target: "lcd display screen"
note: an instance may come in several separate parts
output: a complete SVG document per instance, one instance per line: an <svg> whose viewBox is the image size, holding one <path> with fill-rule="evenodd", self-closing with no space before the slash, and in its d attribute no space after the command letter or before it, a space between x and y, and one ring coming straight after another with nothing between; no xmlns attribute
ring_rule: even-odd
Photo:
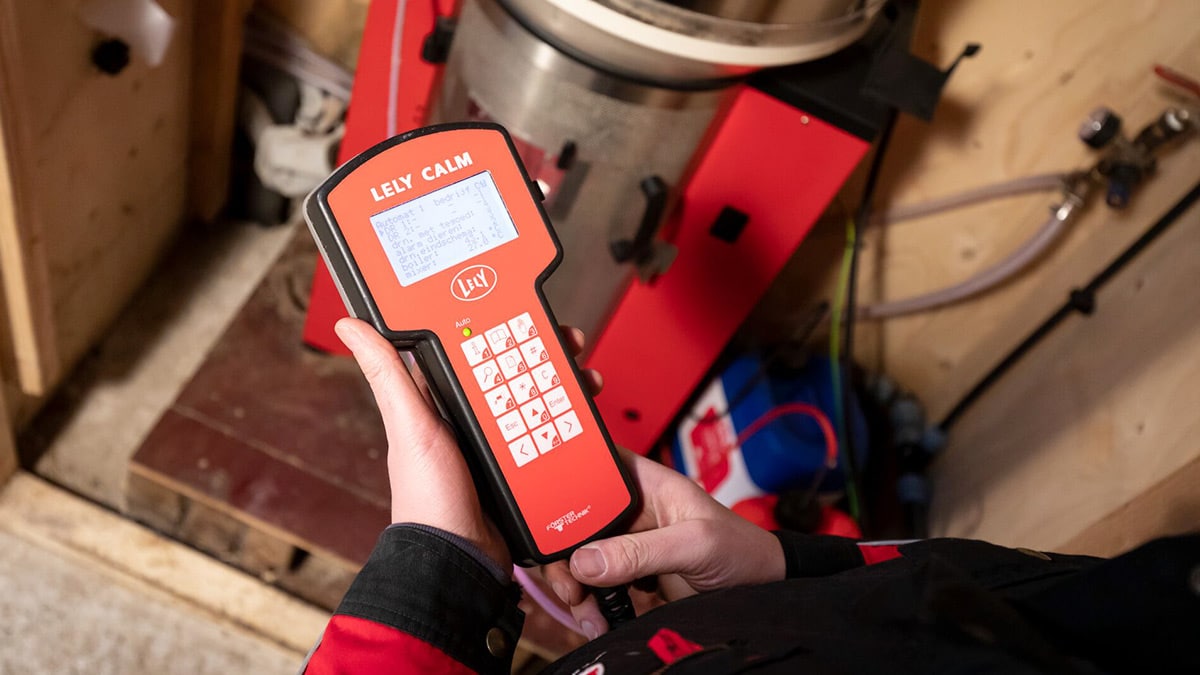
<svg viewBox="0 0 1200 675"><path fill-rule="evenodd" d="M408 286L515 239L519 234L489 171L485 171L371 216L371 224L401 285Z"/></svg>

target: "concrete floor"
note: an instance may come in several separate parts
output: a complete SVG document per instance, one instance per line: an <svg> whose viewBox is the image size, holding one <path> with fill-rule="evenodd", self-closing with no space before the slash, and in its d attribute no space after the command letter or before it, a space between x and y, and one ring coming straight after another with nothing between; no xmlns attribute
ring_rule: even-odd
<svg viewBox="0 0 1200 675"><path fill-rule="evenodd" d="M39 476L20 472L0 490L0 674L17 673L293 673L320 633L328 615L249 576L121 517L127 462L296 229L294 225L271 228L239 223L186 235L143 292L136 297L91 358L84 362L20 440L23 453L32 447L40 457L31 467Z"/></svg>

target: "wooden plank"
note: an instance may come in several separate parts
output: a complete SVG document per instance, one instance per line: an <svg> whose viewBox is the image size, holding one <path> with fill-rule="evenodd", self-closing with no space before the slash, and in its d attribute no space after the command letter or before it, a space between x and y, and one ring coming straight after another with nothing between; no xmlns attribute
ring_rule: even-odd
<svg viewBox="0 0 1200 675"><path fill-rule="evenodd" d="M347 562L351 566L363 564L369 554L379 533L389 522L388 508L320 479L296 466L260 451L253 445L171 410L165 414L130 464L132 473L166 486L190 500L218 510L299 547Z"/></svg>
<svg viewBox="0 0 1200 675"><path fill-rule="evenodd" d="M1196 311L1196 268L1194 215L1190 214L1169 242L1160 243L1103 295L1096 318L1068 322L960 421L934 471L933 532L1045 548L1060 547L1200 454L1200 449L1185 440L1196 428L1197 387L1186 384L1200 366L1200 328L1187 314ZM942 67L968 42L982 42L982 51L955 70L932 124L901 117L884 165L876 208L905 205L1023 176L1089 167L1098 155L1076 139L1076 129L1092 108L1107 104L1122 116L1131 134L1182 99L1151 74L1155 62L1200 76L1200 3L1170 1L1131 3L1118 1L968 3L932 0L922 2L912 49ZM1105 207L1099 193L1059 243L1018 278L976 299L929 313L858 325L856 358L872 371L883 371L919 396L936 422L1007 352L1193 185L1200 168L1200 144L1193 139L1163 153L1156 173L1136 191L1128 209L1118 212ZM905 298L963 280L1004 258L1043 222L1058 195L1047 193L1001 200L915 221L867 229L859 285L862 301ZM820 298L830 299L844 237L845 207L838 205L819 223L756 313L756 330L765 337L786 333ZM849 181L844 202L854 204L862 176Z"/></svg>
<svg viewBox="0 0 1200 675"><path fill-rule="evenodd" d="M1062 548L1067 552L1110 557L1129 550L1153 538L1200 532L1200 472L1200 457L1193 460L1165 479L1091 525L1068 541Z"/></svg>
<svg viewBox="0 0 1200 675"><path fill-rule="evenodd" d="M1194 413L1200 406L1200 291L1200 259L1193 246L1200 234L1200 208L1195 207L1097 296L1098 310L1091 318L1071 317L992 388L987 397L954 428L952 448L935 466L936 493L932 523L934 531L944 535L978 537L1002 543L1051 550L1062 547L1090 527L1200 456L1200 421Z"/></svg>
<svg viewBox="0 0 1200 675"><path fill-rule="evenodd" d="M1197 456L1197 448L1185 439L1198 430L1190 411L1200 404L1200 390L1185 383L1200 372L1200 325L1187 316L1198 309L1196 256L1184 253L1196 235L1194 212L1101 295L1096 317L1071 320L1015 369L953 429L950 448L935 466L932 532L1049 549L1062 547L1080 532ZM902 123L886 181L892 203L908 203L972 186L1034 173L1086 166L1095 158L1074 136L1078 120L1097 104L1111 105L1134 131L1179 101L1149 73L1157 62L1200 74L1200 4L1169 2L1135 4L1099 1L1090 3L1007 3L1003 6L927 3L917 37L918 50L944 53L971 39L984 43L983 52L953 75L944 107L930 127ZM996 361L1137 236L1196 181L1200 144L1191 142L1164 154L1156 174L1139 189L1129 208L1120 213L1094 202L1057 246L1024 275L979 300L922 315L892 320L881 325L886 370L920 395L936 420ZM877 278L863 283L898 298L964 278L1006 255L1044 219L1051 194L1004 201L888 228L876 243L883 251Z"/></svg>
<svg viewBox="0 0 1200 675"><path fill-rule="evenodd" d="M159 532L173 536L178 532L188 505L188 500L177 492L157 482L130 471L126 481L126 505L122 512L137 521Z"/></svg>
<svg viewBox="0 0 1200 675"><path fill-rule="evenodd" d="M133 579L163 595L185 601L233 629L247 630L303 655L318 640L329 614L195 551L48 484L28 474L18 473L0 493L0 521L5 529L52 550L60 550L87 559L91 568L108 570L113 575Z"/></svg>
<svg viewBox="0 0 1200 675"><path fill-rule="evenodd" d="M371 393L352 359L313 352L299 340L304 317L303 298L310 285L316 249L307 231L299 231L212 349L199 369L147 436L130 463L126 503L136 517L310 601L331 609L337 604L390 519L385 437ZM524 648L546 657L563 653L581 642L528 602Z"/></svg>
<svg viewBox="0 0 1200 675"><path fill-rule="evenodd" d="M188 217L204 222L214 220L226 202L229 183L233 140L237 114L238 87L245 18L252 5L252 0L222 0L218 3L206 2L203 11L196 12L193 30L195 44L200 47L193 52L192 70L188 204Z"/></svg>
<svg viewBox="0 0 1200 675"><path fill-rule="evenodd" d="M7 407L3 390L0 387L0 486L18 469L18 458L16 446L14 440L14 434Z"/></svg>
<svg viewBox="0 0 1200 675"><path fill-rule="evenodd" d="M146 285L134 297L90 356L73 371L68 386L61 387L20 435L20 447L32 470L56 483L117 510L124 510L128 462L151 430L201 364L215 342L294 234L295 227L264 228L254 223L226 223L218 228L199 228L186 232Z"/></svg>
<svg viewBox="0 0 1200 675"><path fill-rule="evenodd" d="M0 283L3 287L9 330L6 341L15 365L14 379L19 386L32 393L45 392L47 382L57 377L60 365L54 339L53 312L46 296L45 242L31 235L31 224L37 221L36 200L29 200L31 175L10 168L25 164L25 148L29 146L30 121L15 108L16 97L0 97ZM16 35L16 8L12 0L2 0L0 4L0 89L9 92L26 90L20 43Z"/></svg>
<svg viewBox="0 0 1200 675"><path fill-rule="evenodd" d="M1076 139L1076 128L1094 107L1108 104L1122 115L1131 134L1177 101L1151 73L1154 63L1164 63L1190 73L1200 73L1200 3L1170 1L1131 3L1114 0L1056 3L1023 0L1006 3L923 2L913 49L943 64L968 40L983 43L983 50L954 73L932 125L902 118L881 181L881 205L901 205L1030 174L1088 167L1098 156ZM978 300L919 315L888 320L881 325L885 367L897 380L917 392L934 418L940 418L1000 356L1047 315L1080 283L1137 236L1139 230L1193 183L1200 160L1200 144L1191 143L1165 155L1157 174L1138 190L1129 208L1120 213L1104 207L1099 195L1059 245L1022 276ZM1057 196L1051 193L995 202L880 230L867 259L877 261L859 282L870 300L872 289L888 299L907 297L967 278L1004 257L1040 225Z"/></svg>
<svg viewBox="0 0 1200 675"><path fill-rule="evenodd" d="M260 529L261 523L208 500L195 500L185 496L176 483L169 481L159 482L161 477L153 473L131 472L128 483L128 516L170 537L183 541L205 553L301 599L329 611L335 610L361 565L319 552L313 553L294 545L295 537L290 535L281 536L276 528Z"/></svg>
<svg viewBox="0 0 1200 675"><path fill-rule="evenodd" d="M97 35L77 18L82 0L39 3L0 1L0 80L6 94L0 104L16 214L4 233L5 287L14 324L21 385L27 394L40 397L50 390L94 342L156 262L178 227L185 200L192 2L169 0L161 3L181 24L162 63L152 69L135 53L128 67L113 77L100 72L89 60Z"/></svg>
<svg viewBox="0 0 1200 675"><path fill-rule="evenodd" d="M364 562L379 532L389 521L389 486L386 475L386 440L369 388L351 359L313 352L299 340L304 314L303 297L309 287L317 250L306 230L301 230L274 264L174 402L145 439L131 462L131 470L180 491L189 498L226 511L299 547L356 564Z"/></svg>
<svg viewBox="0 0 1200 675"><path fill-rule="evenodd" d="M9 256L8 251L13 242L6 242L5 235L15 233L15 219L4 140L3 123L0 119L0 326L5 326L6 330L0 330L0 482L5 481L16 469L18 462L12 418L14 410L10 403L10 389L16 394L15 353L11 331L13 324L9 314L7 293L9 286L8 267L10 263L20 264L20 256ZM19 284L20 274L16 275Z"/></svg>

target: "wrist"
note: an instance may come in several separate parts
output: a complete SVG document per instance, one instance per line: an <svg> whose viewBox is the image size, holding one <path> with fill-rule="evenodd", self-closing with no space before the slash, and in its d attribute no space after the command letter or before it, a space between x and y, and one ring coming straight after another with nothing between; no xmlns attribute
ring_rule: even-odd
<svg viewBox="0 0 1200 675"><path fill-rule="evenodd" d="M370 558L351 586L336 613L360 618L395 628L430 644L476 672L509 672L513 649L520 634L524 615L517 607L521 592L511 581L499 579L464 548L427 526L401 524L386 528Z"/></svg>
<svg viewBox="0 0 1200 675"><path fill-rule="evenodd" d="M477 562L485 569L498 581L505 583L512 581L512 571L511 564L505 564L471 540L455 533L432 526L419 523L407 522L400 522L391 524L388 529L399 528L409 528L421 531L437 537L457 547Z"/></svg>

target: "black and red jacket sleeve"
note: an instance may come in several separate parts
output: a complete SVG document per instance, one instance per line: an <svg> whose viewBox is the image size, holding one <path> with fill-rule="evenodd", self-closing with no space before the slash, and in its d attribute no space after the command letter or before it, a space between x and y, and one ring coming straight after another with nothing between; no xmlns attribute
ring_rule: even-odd
<svg viewBox="0 0 1200 675"><path fill-rule="evenodd" d="M813 535L781 530L772 532L780 542L785 556L787 578L817 577L830 575L870 564L882 562L902 556L899 544L883 542L860 542L849 538L827 535Z"/></svg>
<svg viewBox="0 0 1200 675"><path fill-rule="evenodd" d="M373 552L341 602L307 664L305 675L399 673L508 673L525 615L517 608L520 592L513 583L501 579L458 543L427 528L393 525L382 533Z"/></svg>

